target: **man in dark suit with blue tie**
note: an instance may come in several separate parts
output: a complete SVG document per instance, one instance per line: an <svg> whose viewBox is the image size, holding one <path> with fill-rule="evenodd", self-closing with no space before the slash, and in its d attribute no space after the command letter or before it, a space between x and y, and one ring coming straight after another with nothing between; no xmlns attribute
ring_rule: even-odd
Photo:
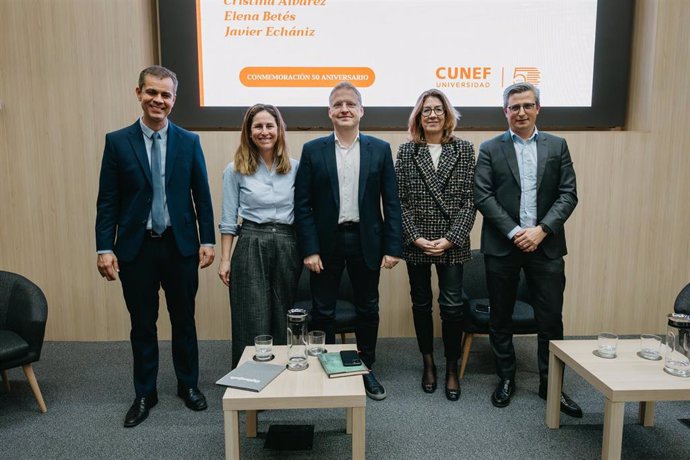
<svg viewBox="0 0 690 460"><path fill-rule="evenodd" d="M311 271L310 281L313 300L311 328L325 330L327 343L335 343L334 325L336 298L343 270L347 269L353 287L357 317L356 338L362 362L371 369L374 362L379 322L379 295L378 290L380 267L389 269L397 264L402 254L402 235L401 212L390 146L387 142L359 133L359 122L364 113L360 92L351 83L342 82L330 92L328 112L334 127L334 134L308 142L304 145L295 184L295 221L298 239L305 266ZM365 389L370 399L379 400L386 398L385 389L371 372L364 376Z"/></svg>
<svg viewBox="0 0 690 460"><path fill-rule="evenodd" d="M548 371L549 341L563 339L562 307L565 281L563 256L567 254L564 224L577 205L576 177L568 147L565 139L537 130L536 120L540 110L539 89L528 83L520 83L507 87L503 94L503 110L509 125L508 131L481 144L475 171L474 198L476 207L483 215L481 249L485 259L487 285L490 299L490 342L496 359L497 373L500 380L491 397L492 405L503 408L508 405L515 390L516 359L512 341L512 315L517 293L520 271L524 270L538 329L538 365L540 381L539 396L546 400ZM561 398L561 410L571 416L582 417L582 410L563 392Z"/></svg>
<svg viewBox="0 0 690 460"><path fill-rule="evenodd" d="M107 134L100 175L96 222L97 264L100 274L109 281L115 280L119 272L125 301L131 318L131 340L134 362L133 376L136 398L125 417L124 427L133 427L142 422L157 402L158 345L156 324L158 313L160 286L165 291L167 306L172 326L172 346L173 362L178 382L178 395L190 409L198 411L208 408L205 398L198 388L198 352L195 321L195 297L198 287L198 267L205 268L213 262L215 237L212 206L204 157L198 136L171 123L167 118L176 99L177 79L173 72L159 65L145 68L140 74L136 94L143 111L142 117L129 127Z"/></svg>

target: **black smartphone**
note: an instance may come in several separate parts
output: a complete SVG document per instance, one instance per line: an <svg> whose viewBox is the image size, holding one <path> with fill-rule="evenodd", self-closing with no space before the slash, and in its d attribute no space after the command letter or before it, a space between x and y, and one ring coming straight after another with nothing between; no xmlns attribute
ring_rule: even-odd
<svg viewBox="0 0 690 460"><path fill-rule="evenodd" d="M340 351L340 355L344 366L358 366L362 364L362 363L356 350L346 350Z"/></svg>

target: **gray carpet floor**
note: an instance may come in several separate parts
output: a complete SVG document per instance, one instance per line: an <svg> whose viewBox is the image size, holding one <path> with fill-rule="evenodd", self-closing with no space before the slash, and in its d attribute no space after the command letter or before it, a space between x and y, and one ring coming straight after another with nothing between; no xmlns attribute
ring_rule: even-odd
<svg viewBox="0 0 690 460"><path fill-rule="evenodd" d="M21 369L9 370L12 390L8 395L0 390L0 459L62 458L67 459L118 458L149 459L162 458L199 459L224 457L223 419L221 401L224 389L212 383L229 371L232 347L228 341L200 342L201 388L210 403L207 412L191 412L175 394L176 383L170 357L170 342L161 342L161 365L158 378L159 402L145 422L131 430L122 428L123 417L133 399L130 347L128 342L87 343L46 342L41 360L33 366L49 410L41 415ZM561 430L549 430L544 423L545 402L537 396L536 338L522 336L515 339L518 358L517 390L511 405L501 410L492 406L489 397L497 381L487 338L475 339L459 402L446 401L442 387L444 368L440 341L435 345L441 385L434 395L421 392L421 359L414 339L379 339L375 371L389 393L386 401L367 401L366 456L371 459L453 459L457 458L548 459L591 459L600 458L603 416L603 398L573 372L565 371L565 390L585 411L582 420L561 416ZM259 413L259 436L251 440L241 435L241 455L249 459L296 458L345 459L351 456L351 438L345 434L345 410L291 410ZM658 402L654 428L645 428L637 423L637 404L626 404L622 453L623 459L690 459L690 429L678 419L690 418L690 402ZM313 450L296 452L272 451L263 448L270 424L313 424L315 428Z"/></svg>

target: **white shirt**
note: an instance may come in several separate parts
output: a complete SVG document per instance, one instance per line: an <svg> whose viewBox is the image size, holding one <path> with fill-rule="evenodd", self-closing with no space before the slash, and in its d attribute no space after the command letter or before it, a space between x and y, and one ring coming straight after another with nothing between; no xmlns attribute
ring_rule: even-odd
<svg viewBox="0 0 690 460"><path fill-rule="evenodd" d="M440 144L432 144L428 143L427 145L429 150L434 168L437 170L442 152L442 145Z"/></svg>
<svg viewBox="0 0 690 460"><path fill-rule="evenodd" d="M335 142L335 148L340 201L338 223L349 222L359 222L358 194L359 184L360 158L360 150L359 133L352 144L348 147L344 147L338 139L334 132Z"/></svg>

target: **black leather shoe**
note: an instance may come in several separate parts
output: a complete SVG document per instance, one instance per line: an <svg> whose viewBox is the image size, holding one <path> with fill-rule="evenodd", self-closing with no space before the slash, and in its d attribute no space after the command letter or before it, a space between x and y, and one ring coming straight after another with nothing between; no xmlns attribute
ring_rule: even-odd
<svg viewBox="0 0 690 460"><path fill-rule="evenodd" d="M562 392L560 399L560 411L565 414L575 418L583 418L583 413L581 409L578 404L573 401L568 395ZM539 389L539 394L540 398L547 400L547 383L541 382Z"/></svg>
<svg viewBox="0 0 690 460"><path fill-rule="evenodd" d="M511 398L515 390L515 384L513 380L503 379L499 383L496 388L491 397L491 401L494 406L500 408L508 406L510 403Z"/></svg>
<svg viewBox="0 0 690 460"><path fill-rule="evenodd" d="M386 398L386 393L385 389L378 381L374 375L373 371L368 372L370 373L362 375L364 383L365 391L368 397L374 400L382 400Z"/></svg>
<svg viewBox="0 0 690 460"><path fill-rule="evenodd" d="M434 393L437 388L437 378L436 376L437 372L435 364L432 369L433 375L433 380L430 382L425 381L426 371L425 368L424 374L422 378L421 384L422 388L425 393Z"/></svg>
<svg viewBox="0 0 690 460"><path fill-rule="evenodd" d="M583 418L583 413L581 409L578 404L573 401L567 394L561 392L560 405L560 410L565 414L575 418Z"/></svg>
<svg viewBox="0 0 690 460"><path fill-rule="evenodd" d="M178 385L178 390L177 395L184 400L186 406L190 409L196 411L201 411L207 409L207 404L206 399L203 395L198 388L186 387L182 385Z"/></svg>
<svg viewBox="0 0 690 460"><path fill-rule="evenodd" d="M126 414L124 422L124 427L135 427L146 419L149 414L149 409L155 406L158 401L157 394L153 393L151 396L136 398Z"/></svg>

